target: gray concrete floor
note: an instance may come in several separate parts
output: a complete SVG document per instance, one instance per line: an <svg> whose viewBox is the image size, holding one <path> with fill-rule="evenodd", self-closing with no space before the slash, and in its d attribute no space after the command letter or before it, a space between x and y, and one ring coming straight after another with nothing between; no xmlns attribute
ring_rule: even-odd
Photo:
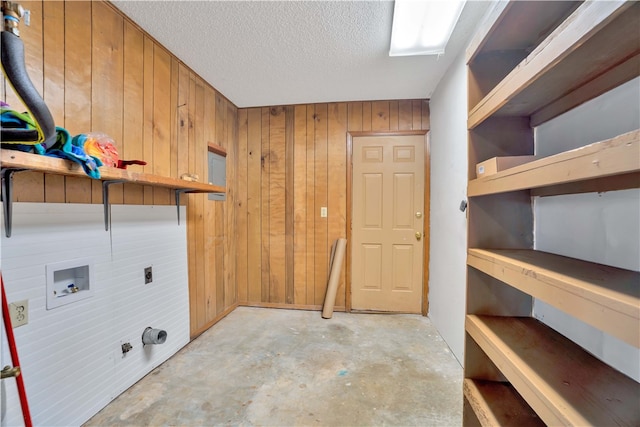
<svg viewBox="0 0 640 427"><path fill-rule="evenodd" d="M85 426L150 426L169 425L202 426L223 425L260 426L460 426L462 413L462 369L440 336L427 318L415 315L353 314L335 313L331 320L322 319L319 312L268 309L241 307L203 334L116 399L88 422Z"/></svg>

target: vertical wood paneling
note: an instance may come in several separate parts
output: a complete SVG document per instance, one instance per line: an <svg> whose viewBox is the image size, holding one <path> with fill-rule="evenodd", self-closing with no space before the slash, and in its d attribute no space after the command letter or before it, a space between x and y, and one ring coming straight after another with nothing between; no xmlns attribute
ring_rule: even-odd
<svg viewBox="0 0 640 427"><path fill-rule="evenodd" d="M362 102L352 102L348 104L348 131L362 131Z"/></svg>
<svg viewBox="0 0 640 427"><path fill-rule="evenodd" d="M124 19L112 8L103 2L95 2L92 6L92 131L101 132L112 138L119 152L123 149L123 78L124 74L123 63L123 47ZM110 187L110 199L112 203L123 203L123 190L121 184ZM97 202L101 202L101 193L99 183L94 183L92 194L94 202L99 194L100 198Z"/></svg>
<svg viewBox="0 0 640 427"><path fill-rule="evenodd" d="M298 105L291 107L273 107L239 109L239 160L238 187L246 186L247 208L242 210L240 198L236 210L239 240L244 243L246 238L246 253L238 246L237 269L238 278L246 276L239 283L240 302L255 305L320 309L327 285L330 251L335 240L347 234L346 176L347 172L346 132L356 132L367 128L382 132L414 129L429 128L428 100L401 100L397 101L362 102ZM343 310L346 306L346 268L342 269L335 307ZM321 218L319 209L323 206L328 207L328 218ZM283 298L281 281L284 276L285 282Z"/></svg>
<svg viewBox="0 0 640 427"><path fill-rule="evenodd" d="M314 197L316 203L315 222L315 289L314 304L322 304L327 283L328 263L328 218L323 218L319 216L320 207L328 207L328 109L327 104L317 104L315 111L315 174Z"/></svg>
<svg viewBox="0 0 640 427"><path fill-rule="evenodd" d="M236 211L237 171L237 143L238 139L237 130L237 108L225 99L226 108L225 125L227 141L225 147L227 151L227 197L224 203L226 215L225 222L225 233L223 237L224 245L225 267L225 280L224 284L225 290L225 307L230 307L237 302L237 281L236 274L237 244Z"/></svg>
<svg viewBox="0 0 640 427"><path fill-rule="evenodd" d="M125 22L124 27L124 89L123 122L123 150L120 154L123 159L144 159L142 142L144 137L143 127L144 109L144 36L142 32L129 22ZM141 185L124 184L124 204L144 204L144 189ZM138 165L132 165L127 168L136 171L143 171L143 167Z"/></svg>
<svg viewBox="0 0 640 427"><path fill-rule="evenodd" d="M371 131L372 129L372 103L370 102L363 102L362 115L362 131Z"/></svg>
<svg viewBox="0 0 640 427"><path fill-rule="evenodd" d="M285 196L285 111L283 107L274 107L269 109L270 118L269 129L269 150L268 154L269 172L269 216L270 220L269 231L269 302L278 303L285 303L285 207L286 203Z"/></svg>
<svg viewBox="0 0 640 427"><path fill-rule="evenodd" d="M153 173L162 176L171 176L170 156L171 148L171 59L168 52L156 45L154 49L153 90L154 95L153 114ZM160 188L157 187L153 189L154 197L154 204L170 204L170 194L168 189Z"/></svg>
<svg viewBox="0 0 640 427"><path fill-rule="evenodd" d="M91 97L91 49L92 45L91 26L92 21L91 2L87 1L70 1L65 3L65 49L64 53L65 59L64 79L65 95L64 93L65 114L64 127L73 135L86 132L91 128L91 116L92 112ZM66 203L91 203L91 181L82 178L66 177Z"/></svg>
<svg viewBox="0 0 640 427"><path fill-rule="evenodd" d="M215 217L215 207L216 203L209 201L207 196L200 196L203 201L205 219L203 224L204 228L202 232L204 236L204 250L195 256L204 260L204 278L210 278L215 277L217 241ZM204 135L203 140L206 142L214 140L216 131L216 94L213 88L205 87L204 96ZM205 305L206 319L210 319L215 318L217 311L217 288L223 284L219 284L214 280L208 280L205 284L205 299L199 303ZM208 152L203 154L204 157L208 156ZM207 175L202 179L208 179Z"/></svg>
<svg viewBox="0 0 640 427"><path fill-rule="evenodd" d="M307 245L306 249L307 259L306 283L307 287L306 294L306 305L315 305L315 228L316 206L320 206L316 204L314 189L315 187L315 165L316 161L315 144L315 106L310 104L307 108L307 135L306 139L307 159L307 178L306 197Z"/></svg>
<svg viewBox="0 0 640 427"><path fill-rule="evenodd" d="M390 130L389 105L389 101L380 101L378 102L372 102L372 125L371 129L374 131Z"/></svg>
<svg viewBox="0 0 640 427"><path fill-rule="evenodd" d="M269 302L270 268L270 249L269 245L270 229L270 152L269 130L270 126L270 108L261 108L262 118L262 128L261 135L262 139L261 152L261 177L261 213L262 219L261 223L262 261L262 268L261 275L262 279L261 286L261 301L265 302Z"/></svg>
<svg viewBox="0 0 640 427"><path fill-rule="evenodd" d="M196 194L189 197L194 201L193 207L194 215L193 223L195 231L195 247L201 249L194 256L195 263L192 265L196 270L195 285L197 300L196 311L197 309L197 324L199 328L206 324L207 320L207 298L208 290L206 282L205 269L205 263L207 262L204 229L204 217L205 195L200 194ZM195 143L194 168L192 172L203 178L204 167L203 162L203 158L206 151L204 139L205 107L204 98L204 87L199 79L195 77L195 98L194 131Z"/></svg>
<svg viewBox="0 0 640 427"><path fill-rule="evenodd" d="M307 201L306 197L307 191L307 105L297 105L294 110L294 167L293 171L294 181L294 282L294 303L299 304L306 304L307 292Z"/></svg>
<svg viewBox="0 0 640 427"><path fill-rule="evenodd" d="M189 136L189 117L190 81L189 71L187 67L179 63L177 117L178 133L177 137L178 141L177 160L177 176L179 177L189 172L189 149L190 145Z"/></svg>
<svg viewBox="0 0 640 427"><path fill-rule="evenodd" d="M23 23L20 27L20 35L24 45L26 69L37 91L43 95L43 58L43 6L41 1L20 1L23 7L31 11L31 25L27 26ZM45 201L44 178L42 173L22 172L14 175L14 201L23 202L41 202ZM7 103L17 110L24 110L22 103L7 82L5 98Z"/></svg>
<svg viewBox="0 0 640 427"><path fill-rule="evenodd" d="M421 108L423 103L422 100L413 100L412 103L412 112L413 118L412 123L413 121L412 128L413 130L417 130L422 129L422 108Z"/></svg>
<svg viewBox="0 0 640 427"><path fill-rule="evenodd" d="M328 169L329 173L328 182L328 244L330 248L338 238L346 238L346 148L347 118L347 105L343 103L329 104L328 119ZM345 306L345 288L346 268L342 268L337 295L335 303L337 307Z"/></svg>
<svg viewBox="0 0 640 427"><path fill-rule="evenodd" d="M218 202L206 202L207 215L207 220L212 239L208 248L207 259L211 269L210 282L214 284L212 296L213 309L216 313L224 308L224 288L223 283L224 255L221 248L222 243L223 215L222 208ZM207 120L212 126L206 128L210 131L206 137L211 142L221 145L220 136L221 132L219 129L224 129L224 111L222 111L222 97L217 93L213 93L213 98L208 98L205 92L205 102L210 115Z"/></svg>
<svg viewBox="0 0 640 427"><path fill-rule="evenodd" d="M261 192L262 162L261 158L262 132L262 113L260 108L252 108L247 110L248 122L248 133L247 182L247 255L248 264L247 269L247 302L257 302L262 301L262 245L261 241L262 235L262 205Z"/></svg>
<svg viewBox="0 0 640 427"><path fill-rule="evenodd" d="M65 90L64 83L65 57L64 53L65 45L64 18L65 3L60 1L45 1L43 5L44 77L44 90L43 99L47 104L55 122L60 125L64 124L65 119L64 104L64 96ZM65 203L65 177L56 175L45 175L45 202Z"/></svg>
<svg viewBox="0 0 640 427"><path fill-rule="evenodd" d="M191 332L192 335L201 328L202 316L199 317L200 306L202 306L204 301L200 285L197 280L197 273L198 265L203 255L197 251L205 252L206 248L199 247L196 243L196 218L198 214L196 200L200 195L187 195L187 213L188 217L187 228L189 271L190 318ZM188 158L187 156L188 165L186 173L195 173L196 167L195 112L196 107L195 84L195 78L191 72L187 72L188 81L186 90L188 94L185 108L187 112L187 124Z"/></svg>
<svg viewBox="0 0 640 427"><path fill-rule="evenodd" d="M295 222L294 213L295 204L294 195L294 166L295 162L294 139L294 108L288 105L285 110L285 158L282 160L285 165L285 303L290 304L294 303L294 226Z"/></svg>
<svg viewBox="0 0 640 427"><path fill-rule="evenodd" d="M245 304L248 300L248 171L247 167L248 163L249 150L248 133L248 109L243 109L238 111L238 124L237 189L236 211L237 243L237 275L238 301Z"/></svg>
<svg viewBox="0 0 640 427"><path fill-rule="evenodd" d="M178 171L178 134L179 126L177 118L178 117L179 93L179 69L180 65L178 60L174 57L170 56L171 64L171 80L170 89L171 95L169 120L170 128L170 176L174 178L179 178Z"/></svg>
<svg viewBox="0 0 640 427"><path fill-rule="evenodd" d="M225 255L223 250L225 237L225 203L214 203L215 245L215 258L214 269L216 288L217 292L216 299L216 312L222 312L224 308L226 289L224 282L225 276ZM215 143L226 148L225 130L226 114L227 114L226 101L220 94L216 94L215 101Z"/></svg>
<svg viewBox="0 0 640 427"><path fill-rule="evenodd" d="M412 104L412 100L399 100L399 130L412 130L413 126Z"/></svg>
<svg viewBox="0 0 640 427"><path fill-rule="evenodd" d="M394 131L399 130L399 101L389 101L389 126L388 130Z"/></svg>
<svg viewBox="0 0 640 427"><path fill-rule="evenodd" d="M145 173L153 173L153 141L154 133L153 129L154 123L153 119L154 107L154 41L145 35L143 49L143 92L144 96L143 103L143 157L148 164L143 168ZM143 194L144 204L148 205L153 204L153 188L146 185L143 189Z"/></svg>

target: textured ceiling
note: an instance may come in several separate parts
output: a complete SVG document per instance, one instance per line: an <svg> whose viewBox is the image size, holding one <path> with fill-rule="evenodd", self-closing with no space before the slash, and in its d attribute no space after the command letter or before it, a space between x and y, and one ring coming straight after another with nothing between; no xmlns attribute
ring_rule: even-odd
<svg viewBox="0 0 640 427"><path fill-rule="evenodd" d="M389 57L388 53L394 2L386 1L121 1L115 0L114 4L203 78L239 107L344 101L428 98L451 62L464 47L489 2L481 1L468 2L443 56Z"/></svg>

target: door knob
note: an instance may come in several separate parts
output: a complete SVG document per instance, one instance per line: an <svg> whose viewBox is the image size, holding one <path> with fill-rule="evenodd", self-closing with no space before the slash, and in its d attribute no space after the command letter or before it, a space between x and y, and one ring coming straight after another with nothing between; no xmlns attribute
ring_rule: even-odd
<svg viewBox="0 0 640 427"><path fill-rule="evenodd" d="M421 232L417 232L416 231L415 236L418 241L421 240L422 234Z"/></svg>
<svg viewBox="0 0 640 427"><path fill-rule="evenodd" d="M415 213L416 218L421 218L422 216L422 212L419 212L419 211Z"/></svg>

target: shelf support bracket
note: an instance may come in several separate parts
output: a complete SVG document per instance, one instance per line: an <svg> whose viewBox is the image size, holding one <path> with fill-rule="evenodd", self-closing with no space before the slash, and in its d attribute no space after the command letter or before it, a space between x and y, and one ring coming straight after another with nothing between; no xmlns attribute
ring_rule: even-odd
<svg viewBox="0 0 640 427"><path fill-rule="evenodd" d="M103 199L104 213L105 231L109 231L109 227L111 220L111 207L109 199L109 186L126 182L126 180L111 180L109 181L103 181L102 185L103 189Z"/></svg>
<svg viewBox="0 0 640 427"><path fill-rule="evenodd" d="M182 193L187 193L194 190L190 189L176 189L175 192L175 201L177 209L177 217L178 225L180 225L180 197Z"/></svg>
<svg viewBox="0 0 640 427"><path fill-rule="evenodd" d="M5 232L7 238L11 238L12 228L12 214L13 192L13 173L21 171L25 169L9 168L4 168L1 170L2 192L2 197L4 214Z"/></svg>

